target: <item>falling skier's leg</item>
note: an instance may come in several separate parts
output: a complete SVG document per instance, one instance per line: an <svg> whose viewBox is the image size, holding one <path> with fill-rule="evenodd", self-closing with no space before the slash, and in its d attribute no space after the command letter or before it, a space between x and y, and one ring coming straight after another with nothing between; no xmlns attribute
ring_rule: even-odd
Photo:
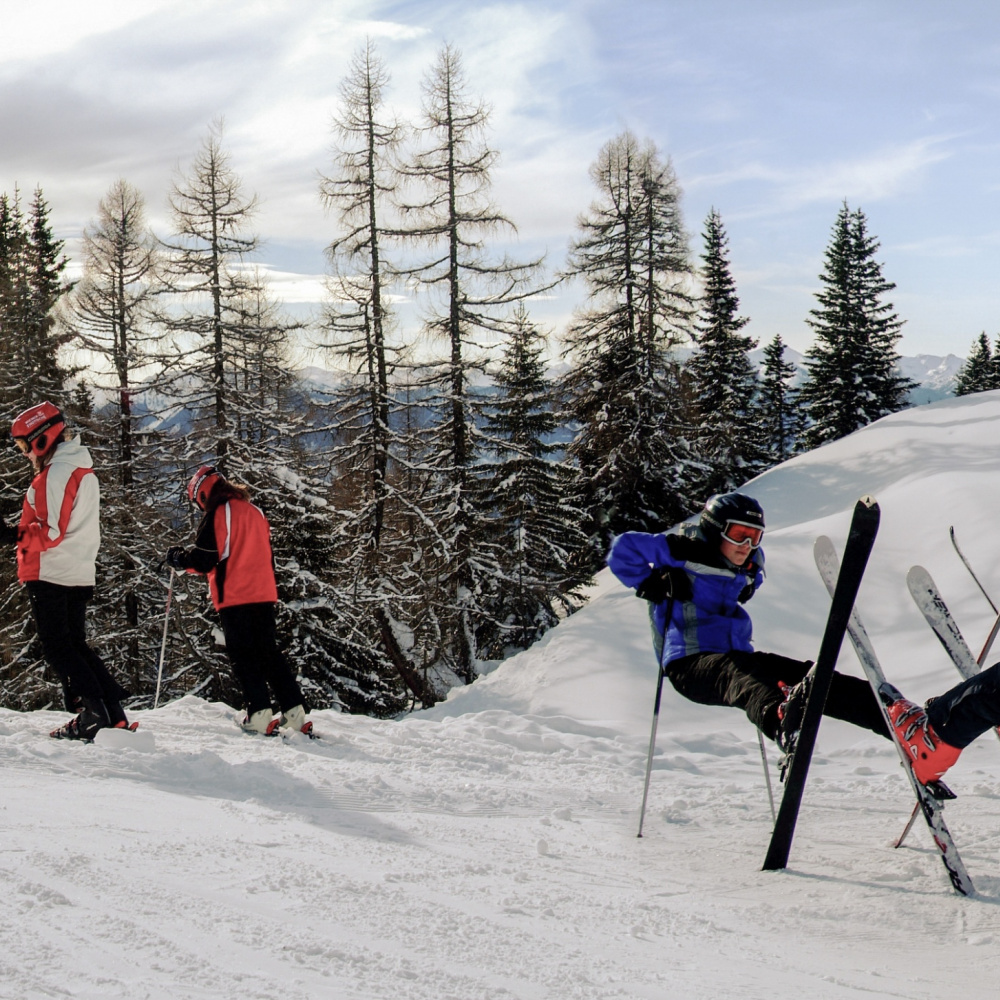
<svg viewBox="0 0 1000 1000"><path fill-rule="evenodd" d="M965 680L940 696L929 700L926 709L907 700L892 685L883 685L882 695L895 730L911 757L915 775L924 784L940 779L957 760L962 750L982 734L1000 723L1000 662Z"/></svg>

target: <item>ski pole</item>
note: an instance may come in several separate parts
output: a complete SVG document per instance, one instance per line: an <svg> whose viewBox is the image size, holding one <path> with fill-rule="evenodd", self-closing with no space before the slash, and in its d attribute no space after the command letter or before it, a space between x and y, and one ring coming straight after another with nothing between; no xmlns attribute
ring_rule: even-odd
<svg viewBox="0 0 1000 1000"><path fill-rule="evenodd" d="M160 694L163 669L168 631L169 617L175 573L171 566L164 620L164 626L159 659L157 682L154 703L154 711L157 707Z"/></svg>
<svg viewBox="0 0 1000 1000"><path fill-rule="evenodd" d="M915 805L908 821L903 831L894 844L894 848L900 848L903 844L913 826L921 808L921 803L918 801Z"/></svg>
<svg viewBox="0 0 1000 1000"><path fill-rule="evenodd" d="M977 663L982 667L997 636L1000 631L1000 611L987 592L972 569L970 564L959 547L955 533L954 526L949 526L949 532L953 547L993 610L997 617L982 649L977 659Z"/></svg>
<svg viewBox="0 0 1000 1000"><path fill-rule="evenodd" d="M954 548L968 571L993 610L994 614L1000 616L1000 611L987 592L979 580L958 544L955 533L954 526L950 526L949 531L950 537Z"/></svg>
<svg viewBox="0 0 1000 1000"><path fill-rule="evenodd" d="M1000 614L998 614L980 654L977 659L977 663L982 667L997 636L1000 631Z"/></svg>
<svg viewBox="0 0 1000 1000"><path fill-rule="evenodd" d="M762 762L772 818L772 823L776 822L776 814L772 786L763 734L759 728L757 729Z"/></svg>
<svg viewBox="0 0 1000 1000"><path fill-rule="evenodd" d="M664 672L661 664L658 673L658 678L647 762L641 810L637 837L641 838L644 818L650 781L652 760L658 723L658 717L660 709Z"/></svg>

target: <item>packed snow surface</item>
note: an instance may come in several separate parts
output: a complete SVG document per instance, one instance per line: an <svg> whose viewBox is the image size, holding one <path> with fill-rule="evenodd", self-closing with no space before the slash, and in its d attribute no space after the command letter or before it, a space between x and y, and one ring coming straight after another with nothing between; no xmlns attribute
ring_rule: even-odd
<svg viewBox="0 0 1000 1000"><path fill-rule="evenodd" d="M318 739L269 740L240 733L232 709L190 697L141 714L138 734L102 734L94 745L56 742L45 735L65 714L0 712L0 852L4 890L0 993L3 998L267 998L305 995L342 1000L535 1000L813 998L995 998L1000 981L1000 745L986 736L967 750L948 778L960 797L945 812L979 895L966 899L954 894L922 823L899 851L891 847L912 809L912 795L889 743L832 720L823 723L787 871L760 871L772 825L756 733L739 711L694 706L665 690L643 839L636 838L656 678L645 606L604 572L588 606L539 643L433 709L390 722L317 711ZM829 602L812 562L813 539L825 533L842 549L854 501L867 492L879 498L883 521L858 604L888 676L910 696L924 700L958 678L905 592L906 569L919 562L932 573L974 648L985 638L994 615L948 542L951 524L987 590L999 599L1000 394L989 393L906 411L767 473L746 487L767 509L768 581L752 602L758 647L804 658L815 657ZM846 644L840 669L860 672Z"/></svg>

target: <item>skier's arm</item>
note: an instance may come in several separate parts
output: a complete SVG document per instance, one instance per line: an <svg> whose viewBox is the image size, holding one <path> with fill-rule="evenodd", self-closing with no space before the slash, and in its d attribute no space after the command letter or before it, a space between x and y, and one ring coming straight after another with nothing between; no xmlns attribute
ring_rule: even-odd
<svg viewBox="0 0 1000 1000"><path fill-rule="evenodd" d="M174 568L205 575L218 564L219 554L216 541L213 514L205 517L200 525L194 546L189 552L180 547L173 547L168 551L167 562Z"/></svg>
<svg viewBox="0 0 1000 1000"><path fill-rule="evenodd" d="M617 536L612 544L607 561L609 567L617 578L627 586L638 589L652 576L654 570L664 570L670 567L679 567L678 561L671 555L666 535L662 533L650 533L633 531Z"/></svg>

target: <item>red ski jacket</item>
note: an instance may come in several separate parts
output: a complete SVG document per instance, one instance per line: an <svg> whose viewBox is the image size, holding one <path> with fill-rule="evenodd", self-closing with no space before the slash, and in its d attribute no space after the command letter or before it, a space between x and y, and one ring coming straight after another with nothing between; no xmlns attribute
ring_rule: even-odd
<svg viewBox="0 0 1000 1000"><path fill-rule="evenodd" d="M276 603L278 599L270 540L270 526L263 512L250 502L232 498L205 515L199 527L194 549L188 554L189 572L207 575L212 600L216 609L255 603Z"/></svg>

